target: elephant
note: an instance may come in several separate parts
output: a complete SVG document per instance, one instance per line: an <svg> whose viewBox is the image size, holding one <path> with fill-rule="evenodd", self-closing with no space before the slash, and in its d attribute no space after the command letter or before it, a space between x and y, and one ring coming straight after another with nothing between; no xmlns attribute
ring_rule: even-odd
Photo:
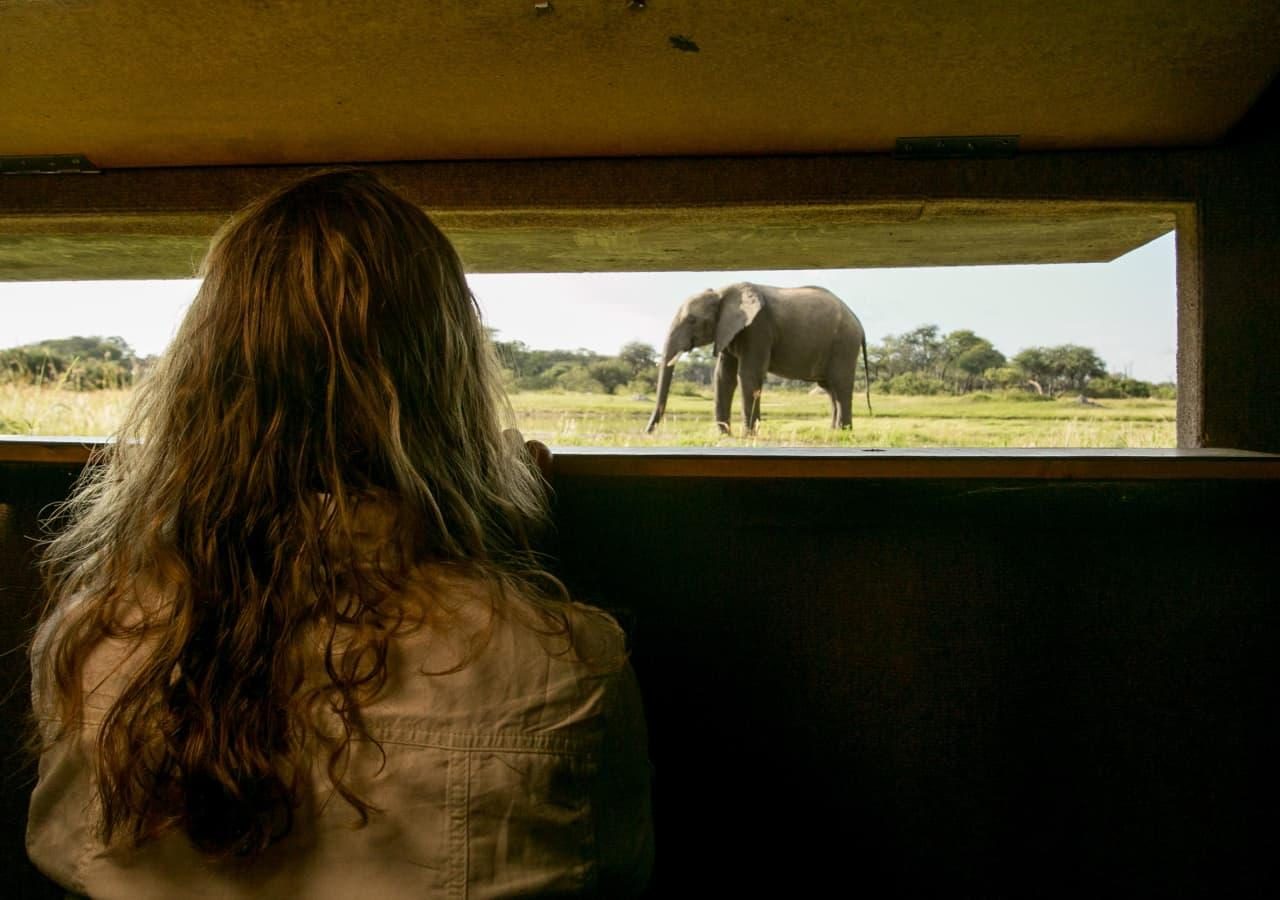
<svg viewBox="0 0 1280 900"><path fill-rule="evenodd" d="M865 332L858 318L837 296L819 286L785 288L741 282L716 290L708 289L684 301L671 323L660 363L657 404L645 430L651 433L663 417L677 357L692 348L715 342L715 420L721 431L727 435L736 381L742 388L745 432L753 433L760 416L759 400L766 373L818 383L832 399L832 428L851 427L851 402L858 355L861 350L868 377L867 406L871 412Z"/></svg>

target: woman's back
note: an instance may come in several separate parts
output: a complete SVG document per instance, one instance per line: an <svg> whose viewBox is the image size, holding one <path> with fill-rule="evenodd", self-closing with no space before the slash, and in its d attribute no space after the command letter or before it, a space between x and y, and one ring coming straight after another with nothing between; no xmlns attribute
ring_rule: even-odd
<svg viewBox="0 0 1280 900"><path fill-rule="evenodd" d="M546 519L546 489L520 442L503 430L511 418L494 355L456 252L423 211L366 173L342 171L311 175L242 209L216 236L202 268L204 280L168 352L138 389L121 430L60 511L43 559L50 600L32 648L33 688L39 721L40 776L31 804L29 850L36 863L67 887L99 896L495 896L536 893L625 892L642 884L649 865L648 786L643 721L621 634L609 617L574 604L529 545L528 532Z"/></svg>
<svg viewBox="0 0 1280 900"><path fill-rule="evenodd" d="M428 625L395 639L389 651L385 692L362 710L372 741L358 741L350 756L347 784L375 808L363 828L352 808L331 793L318 758L313 792L287 836L250 864L209 862L175 831L137 849L104 847L96 840L90 757L98 725L129 675L139 647L118 640L100 645L86 668L85 728L80 742L64 740L43 755L28 824L28 852L40 868L63 885L95 897L495 897L545 893L631 895L644 885L652 858L646 741L638 690L624 656L623 635L611 618L587 606L568 606L577 651L565 653L564 638L542 634L523 599L509 596L495 609L491 588L463 575L435 571L429 579L455 612L448 629ZM458 669L475 636L484 633L483 649ZM35 697L36 710L49 709L48 697Z"/></svg>

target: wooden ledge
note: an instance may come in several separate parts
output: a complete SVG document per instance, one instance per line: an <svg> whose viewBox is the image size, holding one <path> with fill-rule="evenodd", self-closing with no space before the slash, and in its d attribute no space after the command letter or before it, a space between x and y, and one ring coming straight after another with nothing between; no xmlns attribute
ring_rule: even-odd
<svg viewBox="0 0 1280 900"><path fill-rule="evenodd" d="M973 449L901 450L810 448L716 449L694 450L648 449L553 448L552 477L635 477L771 479L804 478L1046 480L1113 480L1280 479L1280 455L1216 449L1182 450ZM101 439L7 436L0 439L0 465L8 463L83 466L95 450L105 445Z"/></svg>
<svg viewBox="0 0 1280 900"><path fill-rule="evenodd" d="M552 471L555 475L574 476L700 478L971 479L1113 480L1280 479L1280 456L1243 451L1223 450L930 449L902 450L807 448L771 448L748 451L707 449L702 451L553 449Z"/></svg>
<svg viewBox="0 0 1280 900"><path fill-rule="evenodd" d="M106 445L107 441L94 437L59 437L45 436L37 437L5 435L0 437L0 465L11 463L40 464L71 466L85 465L94 451Z"/></svg>

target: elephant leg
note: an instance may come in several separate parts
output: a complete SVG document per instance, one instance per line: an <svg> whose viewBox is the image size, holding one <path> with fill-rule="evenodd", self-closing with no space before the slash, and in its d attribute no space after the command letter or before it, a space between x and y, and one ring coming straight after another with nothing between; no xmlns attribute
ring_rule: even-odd
<svg viewBox="0 0 1280 900"><path fill-rule="evenodd" d="M833 429L838 427L840 409L836 393L829 387L822 385L828 395L831 405L832 412L831 425Z"/></svg>
<svg viewBox="0 0 1280 900"><path fill-rule="evenodd" d="M739 369L738 359L727 352L722 352L718 355L715 370L714 405L716 423L722 434L729 434L732 402Z"/></svg>
<svg viewBox="0 0 1280 900"><path fill-rule="evenodd" d="M853 385L851 378L847 383L842 382L837 386L833 386L830 390L834 408L832 427L843 429L851 428L851 420L852 414L851 409Z"/></svg>
<svg viewBox="0 0 1280 900"><path fill-rule="evenodd" d="M746 434L754 433L760 417L760 409L763 381L763 372L757 373L748 370L747 366L741 366L739 373L739 385L742 392L742 399L744 418L744 428Z"/></svg>

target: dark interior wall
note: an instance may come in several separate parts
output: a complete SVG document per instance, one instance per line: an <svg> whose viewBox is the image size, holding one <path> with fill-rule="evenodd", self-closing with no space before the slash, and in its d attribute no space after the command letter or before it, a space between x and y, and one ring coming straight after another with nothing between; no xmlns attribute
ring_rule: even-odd
<svg viewBox="0 0 1280 900"><path fill-rule="evenodd" d="M26 858L24 844L27 799L35 779L35 763L25 748L30 707L28 662L24 650L43 600L33 554L41 532L39 522L42 510L66 497L80 467L67 467L0 464L0 760L4 760L0 777L0 872L4 880L0 892L9 897L63 897L63 892L53 890Z"/></svg>
<svg viewBox="0 0 1280 900"><path fill-rule="evenodd" d="M557 479L561 571L576 594L619 609L634 638L634 659L651 717L658 828L659 896L812 896L856 893L982 896L1252 893L1275 881L1278 726L1274 651L1280 630L1274 587L1277 483L1078 483Z"/></svg>
<svg viewBox="0 0 1280 900"><path fill-rule="evenodd" d="M651 727L658 837L655 896L812 896L840 891L1019 896L1129 890L1139 895L1252 893L1275 881L1280 734L1274 661L1280 630L1274 587L1280 481L1079 482L665 479L560 476L556 481L556 566L576 595L617 610L630 631ZM41 896L45 887L24 859L21 839L30 774L17 749L27 704L21 644L38 601L30 554L38 510L66 494L74 469L5 465L0 470L0 669L6 688L0 749L8 762L0 804L0 864L11 896Z"/></svg>
<svg viewBox="0 0 1280 900"><path fill-rule="evenodd" d="M1275 339L1280 332L1280 87L1279 83L1267 93L1230 147L1212 154L1200 196L1200 215L1203 376L1204 445L1280 452L1280 356Z"/></svg>

